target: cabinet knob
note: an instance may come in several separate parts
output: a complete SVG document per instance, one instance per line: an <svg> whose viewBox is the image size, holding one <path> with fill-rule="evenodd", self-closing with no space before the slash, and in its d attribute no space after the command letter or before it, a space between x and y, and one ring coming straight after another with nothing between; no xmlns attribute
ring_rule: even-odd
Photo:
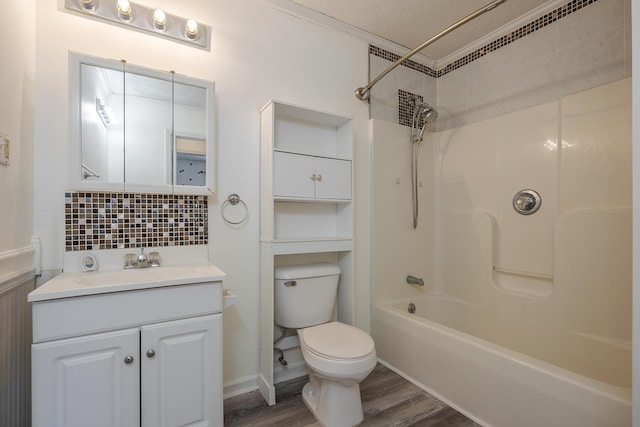
<svg viewBox="0 0 640 427"><path fill-rule="evenodd" d="M312 174L310 178L312 181L316 181L317 177L316 179L316 174Z"/></svg>
<svg viewBox="0 0 640 427"><path fill-rule="evenodd" d="M153 358L155 355L156 354L154 350L152 349L151 349L147 351L146 354L148 358Z"/></svg>
<svg viewBox="0 0 640 427"><path fill-rule="evenodd" d="M124 359L124 363L126 364L130 364L133 363L134 359L133 356L126 356Z"/></svg>
<svg viewBox="0 0 640 427"><path fill-rule="evenodd" d="M322 181L322 175L320 174L318 174L316 178L317 181Z"/></svg>

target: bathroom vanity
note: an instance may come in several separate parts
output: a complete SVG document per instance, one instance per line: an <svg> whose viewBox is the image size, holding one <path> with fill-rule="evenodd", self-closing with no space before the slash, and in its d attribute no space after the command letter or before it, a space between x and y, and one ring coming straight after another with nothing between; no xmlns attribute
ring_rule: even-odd
<svg viewBox="0 0 640 427"><path fill-rule="evenodd" d="M33 387L33 426L171 426L194 425L223 426L222 365L222 346L223 272L211 263L203 263L132 270L112 270L64 273L30 293L28 299L33 305L32 383Z"/></svg>

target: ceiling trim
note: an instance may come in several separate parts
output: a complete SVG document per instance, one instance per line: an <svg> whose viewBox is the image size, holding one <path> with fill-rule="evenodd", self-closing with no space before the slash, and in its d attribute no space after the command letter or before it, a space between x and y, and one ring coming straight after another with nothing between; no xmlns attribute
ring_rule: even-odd
<svg viewBox="0 0 640 427"><path fill-rule="evenodd" d="M406 47L358 28L316 11L305 7L288 0L255 0L289 15L306 21L324 28L337 30L355 37L369 44L372 44L403 56L412 50ZM437 60L420 53L411 56L413 60L431 68L435 69Z"/></svg>

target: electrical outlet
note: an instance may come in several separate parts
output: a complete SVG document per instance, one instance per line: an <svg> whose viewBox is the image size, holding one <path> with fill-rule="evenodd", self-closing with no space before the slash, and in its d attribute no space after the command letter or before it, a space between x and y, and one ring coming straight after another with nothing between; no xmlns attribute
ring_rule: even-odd
<svg viewBox="0 0 640 427"><path fill-rule="evenodd" d="M4 132L0 130L0 164L7 166L10 164L10 141L8 135Z"/></svg>

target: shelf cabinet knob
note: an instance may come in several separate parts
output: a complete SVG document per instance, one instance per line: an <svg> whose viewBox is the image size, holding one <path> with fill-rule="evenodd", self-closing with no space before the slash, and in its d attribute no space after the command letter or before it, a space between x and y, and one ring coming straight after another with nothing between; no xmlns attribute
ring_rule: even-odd
<svg viewBox="0 0 640 427"><path fill-rule="evenodd" d="M317 177L316 178L316 174L312 174L310 178L312 181L316 181Z"/></svg>
<svg viewBox="0 0 640 427"><path fill-rule="evenodd" d="M134 359L134 357L132 356L127 356L124 358L124 362L125 364L129 364L133 363Z"/></svg>
<svg viewBox="0 0 640 427"><path fill-rule="evenodd" d="M156 354L154 350L152 349L151 349L147 351L146 354L148 358L153 358L155 355Z"/></svg>
<svg viewBox="0 0 640 427"><path fill-rule="evenodd" d="M320 174L318 174L316 178L317 181L322 181L322 175Z"/></svg>

